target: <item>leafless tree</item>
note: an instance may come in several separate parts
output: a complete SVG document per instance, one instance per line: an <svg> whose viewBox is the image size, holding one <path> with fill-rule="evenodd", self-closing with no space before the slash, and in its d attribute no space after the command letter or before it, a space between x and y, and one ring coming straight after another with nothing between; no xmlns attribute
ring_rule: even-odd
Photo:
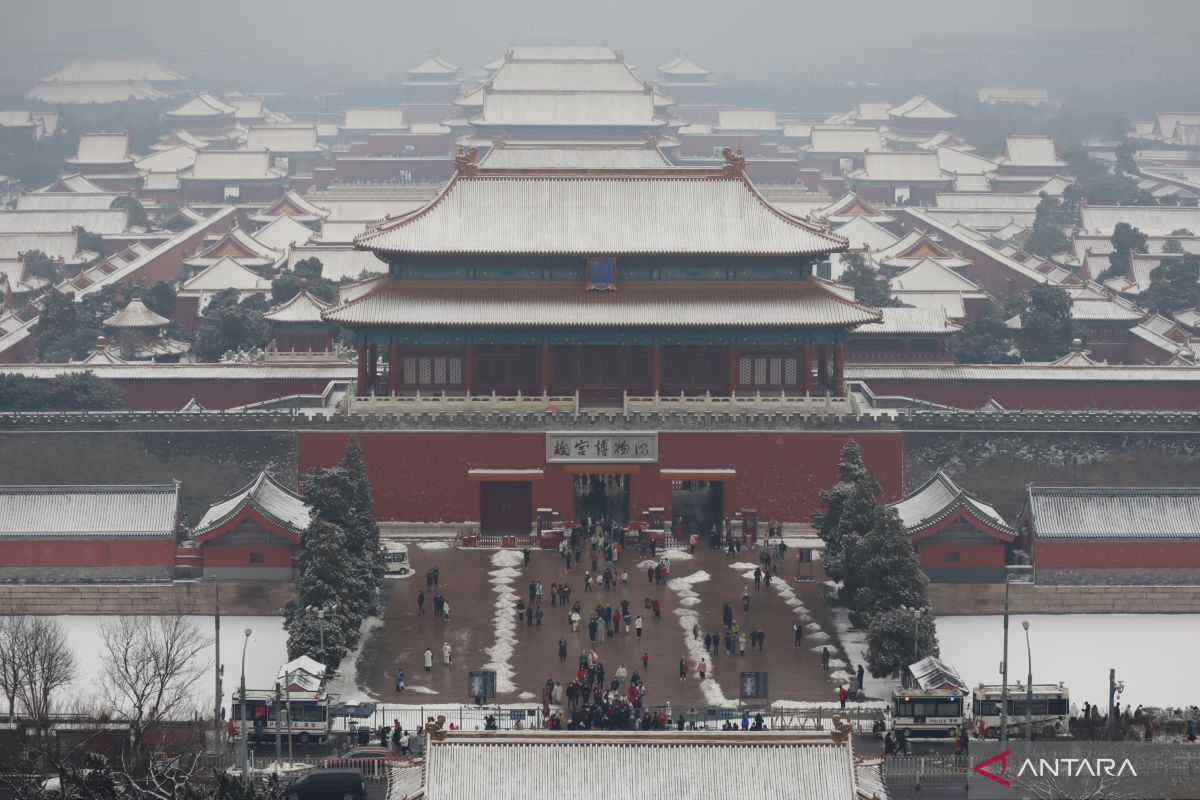
<svg viewBox="0 0 1200 800"><path fill-rule="evenodd" d="M117 717L129 723L134 753L140 752L147 736L158 723L176 718L183 714L189 717L197 709L194 686L204 673L205 665L198 656L211 642L181 614L162 617L122 617L101 624L102 651L100 655L102 664L101 693Z"/></svg>
<svg viewBox="0 0 1200 800"><path fill-rule="evenodd" d="M23 678L18 687L17 696L24 710L34 721L40 734L48 728L53 714L56 693L74 680L77 668L75 657L67 641L66 633L58 622L46 617L29 617L27 621L28 630L22 638L23 644L17 654L24 673Z"/></svg>
<svg viewBox="0 0 1200 800"><path fill-rule="evenodd" d="M0 689L3 693L8 705L8 719L11 723L15 719L16 702L19 689L25 675L25 671L21 661L28 629L28 622L26 616L12 615L0 618Z"/></svg>

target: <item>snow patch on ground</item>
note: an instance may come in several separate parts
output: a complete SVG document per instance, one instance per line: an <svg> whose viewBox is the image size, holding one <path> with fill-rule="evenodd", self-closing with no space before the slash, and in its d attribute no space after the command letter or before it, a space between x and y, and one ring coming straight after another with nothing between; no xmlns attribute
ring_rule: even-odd
<svg viewBox="0 0 1200 800"><path fill-rule="evenodd" d="M692 629L699 624L700 618L698 612L689 608L679 608L674 611L683 631L684 642L691 671L695 675L697 666L701 660L708 660L709 653L705 650L703 640L693 636ZM734 707L738 701L727 699L715 678L715 661L709 661L705 680L699 684L707 704L711 706ZM691 587L695 584L709 580L711 576L705 571L701 570L686 576L674 578L667 583L668 588L680 595L680 602L687 600L695 600L689 605L696 606L701 600Z"/></svg>
<svg viewBox="0 0 1200 800"><path fill-rule="evenodd" d="M637 566L640 570L644 571L656 567L658 562L650 559L646 559L638 563Z"/></svg>
<svg viewBox="0 0 1200 800"><path fill-rule="evenodd" d="M814 641L823 642L830 640L830 635L822 631L818 631L808 635L809 639Z"/></svg>
<svg viewBox="0 0 1200 800"><path fill-rule="evenodd" d="M439 694L437 691L425 686L420 686L406 685L406 691L419 694L434 695Z"/></svg>
<svg viewBox="0 0 1200 800"><path fill-rule="evenodd" d="M680 603L682 606L689 607L697 605L701 602L700 598L696 596L681 597Z"/></svg>
<svg viewBox="0 0 1200 800"><path fill-rule="evenodd" d="M501 567L516 567L524 565L524 556L520 551L512 550L500 550L492 555L491 562L494 566Z"/></svg>
<svg viewBox="0 0 1200 800"><path fill-rule="evenodd" d="M847 683L854 677L844 670L834 670L827 675L829 679L839 683Z"/></svg>
<svg viewBox="0 0 1200 800"><path fill-rule="evenodd" d="M833 669L845 668L847 665L845 661L841 659L837 658L830 658L829 663L829 667Z"/></svg>
<svg viewBox="0 0 1200 800"><path fill-rule="evenodd" d="M694 555L686 550L679 550L673 549L671 550L665 551L665 557L670 561L685 561L694 559Z"/></svg>
<svg viewBox="0 0 1200 800"><path fill-rule="evenodd" d="M535 699L536 695L530 692L525 691L518 694L518 698L526 701Z"/></svg>
<svg viewBox="0 0 1200 800"><path fill-rule="evenodd" d="M524 563L524 557L519 551L501 550L492 555L491 561L498 569L491 571L491 582L497 594L493 619L496 643L485 650L490 660L482 667L496 672L496 689L498 693L508 693L516 691L515 672L511 664L517 642L516 604L519 598L512 586L513 580L522 573L515 567Z"/></svg>
<svg viewBox="0 0 1200 800"><path fill-rule="evenodd" d="M817 622L812 622L805 626L806 630L814 633L822 630L821 626Z"/></svg>
<svg viewBox="0 0 1200 800"><path fill-rule="evenodd" d="M850 622L848 609L840 606L830 608L830 613L840 646L847 658L849 668L854 671L859 663L865 666L867 645L865 632L854 629ZM864 674L865 692L871 698L890 698L892 690L896 685L895 681L889 678L876 679L867 670Z"/></svg>
<svg viewBox="0 0 1200 800"><path fill-rule="evenodd" d="M730 568L737 570L748 570L752 573L759 565L747 562L736 562L729 565Z"/></svg>
<svg viewBox="0 0 1200 800"><path fill-rule="evenodd" d="M417 548L424 550L440 550L449 549L453 546L451 542L441 541L432 541L428 542L421 542L417 544Z"/></svg>

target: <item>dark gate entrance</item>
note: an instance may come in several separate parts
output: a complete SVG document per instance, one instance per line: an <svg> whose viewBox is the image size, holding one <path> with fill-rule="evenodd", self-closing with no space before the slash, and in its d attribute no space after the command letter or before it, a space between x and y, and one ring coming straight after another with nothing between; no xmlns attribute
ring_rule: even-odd
<svg viewBox="0 0 1200 800"><path fill-rule="evenodd" d="M585 346L568 348L556 348L552 357L552 394L572 394L578 388L581 403L588 406L620 406L626 389L632 396L643 396L651 393L651 355L648 347Z"/></svg>
<svg viewBox="0 0 1200 800"><path fill-rule="evenodd" d="M629 474L575 474L574 479L574 503L575 519L582 524L590 518L593 522L603 517L608 519L617 525L624 525L629 520Z"/></svg>
<svg viewBox="0 0 1200 800"><path fill-rule="evenodd" d="M533 515L532 492L532 483L528 481L485 481L480 484L480 513L481 533L485 535L526 535L530 533Z"/></svg>
<svg viewBox="0 0 1200 800"><path fill-rule="evenodd" d="M714 526L721 526L723 518L723 493L724 483L720 481L701 481L686 480L672 482L672 520L676 522L682 517L683 521L683 536L695 533L705 534L710 532ZM676 531L677 536L682 535Z"/></svg>

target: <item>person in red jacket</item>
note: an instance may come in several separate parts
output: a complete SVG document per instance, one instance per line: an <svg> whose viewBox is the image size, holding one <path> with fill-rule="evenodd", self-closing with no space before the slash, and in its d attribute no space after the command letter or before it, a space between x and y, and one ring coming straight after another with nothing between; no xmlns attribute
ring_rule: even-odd
<svg viewBox="0 0 1200 800"><path fill-rule="evenodd" d="M846 708L847 692L845 686L839 686L838 693L839 700L841 709L843 710Z"/></svg>

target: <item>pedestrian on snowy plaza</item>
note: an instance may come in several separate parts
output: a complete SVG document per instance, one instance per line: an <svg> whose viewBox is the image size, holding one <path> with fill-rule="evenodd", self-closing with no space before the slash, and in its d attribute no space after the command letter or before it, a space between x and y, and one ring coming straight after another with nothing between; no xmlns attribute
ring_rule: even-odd
<svg viewBox="0 0 1200 800"><path fill-rule="evenodd" d="M712 637L710 633L706 633L704 639L704 644L706 652L710 650L712 646Z"/></svg>
<svg viewBox="0 0 1200 800"><path fill-rule="evenodd" d="M761 654L765 643L765 631L758 631L758 648Z"/></svg>
<svg viewBox="0 0 1200 800"><path fill-rule="evenodd" d="M560 663L565 663L568 651L566 641L565 639L560 638L559 643L558 652Z"/></svg>
<svg viewBox="0 0 1200 800"><path fill-rule="evenodd" d="M697 669L700 681L704 681L707 669L707 664L705 659L701 659L698 665Z"/></svg>
<svg viewBox="0 0 1200 800"><path fill-rule="evenodd" d="M694 640L699 640L700 630L698 624L694 624L692 630Z"/></svg>
<svg viewBox="0 0 1200 800"><path fill-rule="evenodd" d="M838 689L838 696L841 710L845 710L846 706L847 694L846 686L842 685Z"/></svg>
<svg viewBox="0 0 1200 800"><path fill-rule="evenodd" d="M750 598L749 594L748 589L745 589L743 593L742 599L743 609L744 613L748 613L750 606Z"/></svg>
<svg viewBox="0 0 1200 800"><path fill-rule="evenodd" d="M538 627L542 624L543 616L544 616L542 608L539 605L536 610L534 615L535 623Z"/></svg>
<svg viewBox="0 0 1200 800"><path fill-rule="evenodd" d="M680 659L679 664L679 675L680 681L685 681L687 676L688 669L688 665L686 657Z"/></svg>
<svg viewBox="0 0 1200 800"><path fill-rule="evenodd" d="M523 558L525 567L529 567L531 556L531 552L529 547L525 547L522 551Z"/></svg>
<svg viewBox="0 0 1200 800"><path fill-rule="evenodd" d="M746 645L746 637L744 633L738 634L738 643L741 657L745 655Z"/></svg>
<svg viewBox="0 0 1200 800"><path fill-rule="evenodd" d="M639 614L634 622L635 635L637 639L641 639L643 631L643 619Z"/></svg>
<svg viewBox="0 0 1200 800"><path fill-rule="evenodd" d="M652 603L655 619L661 619L661 605L659 600L655 598Z"/></svg>
<svg viewBox="0 0 1200 800"><path fill-rule="evenodd" d="M822 648L821 660L823 671L828 671L830 664L830 652L827 646Z"/></svg>
<svg viewBox="0 0 1200 800"><path fill-rule="evenodd" d="M756 567L754 571L754 578L755 586L756 590L760 588L761 581L762 577L762 571L760 567Z"/></svg>
<svg viewBox="0 0 1200 800"><path fill-rule="evenodd" d="M857 682L859 693L865 689L864 682L865 673L864 666L860 663L857 669Z"/></svg>
<svg viewBox="0 0 1200 800"><path fill-rule="evenodd" d="M798 622L793 624L794 634L794 647L800 647L802 643L803 633L803 628L801 623Z"/></svg>
<svg viewBox="0 0 1200 800"><path fill-rule="evenodd" d="M648 665L649 657L648 652L644 652L641 658L643 665L643 670L648 670Z"/></svg>
<svg viewBox="0 0 1200 800"><path fill-rule="evenodd" d="M585 571L584 578L585 592L592 592L592 579L589 571Z"/></svg>
<svg viewBox="0 0 1200 800"><path fill-rule="evenodd" d="M432 668L433 658L433 653L431 649L427 647L424 653L424 666L426 672L430 672Z"/></svg>
<svg viewBox="0 0 1200 800"><path fill-rule="evenodd" d="M442 648L444 666L451 666L452 654L451 647L448 642L444 642Z"/></svg>
<svg viewBox="0 0 1200 800"><path fill-rule="evenodd" d="M432 571L433 583L435 587L439 586L440 576L440 566L435 565Z"/></svg>
<svg viewBox="0 0 1200 800"><path fill-rule="evenodd" d="M442 603L442 618L446 621L450 621L450 606L447 600L443 598Z"/></svg>
<svg viewBox="0 0 1200 800"><path fill-rule="evenodd" d="M395 691L399 693L404 691L405 687L405 673L403 669L397 668L394 678Z"/></svg>

